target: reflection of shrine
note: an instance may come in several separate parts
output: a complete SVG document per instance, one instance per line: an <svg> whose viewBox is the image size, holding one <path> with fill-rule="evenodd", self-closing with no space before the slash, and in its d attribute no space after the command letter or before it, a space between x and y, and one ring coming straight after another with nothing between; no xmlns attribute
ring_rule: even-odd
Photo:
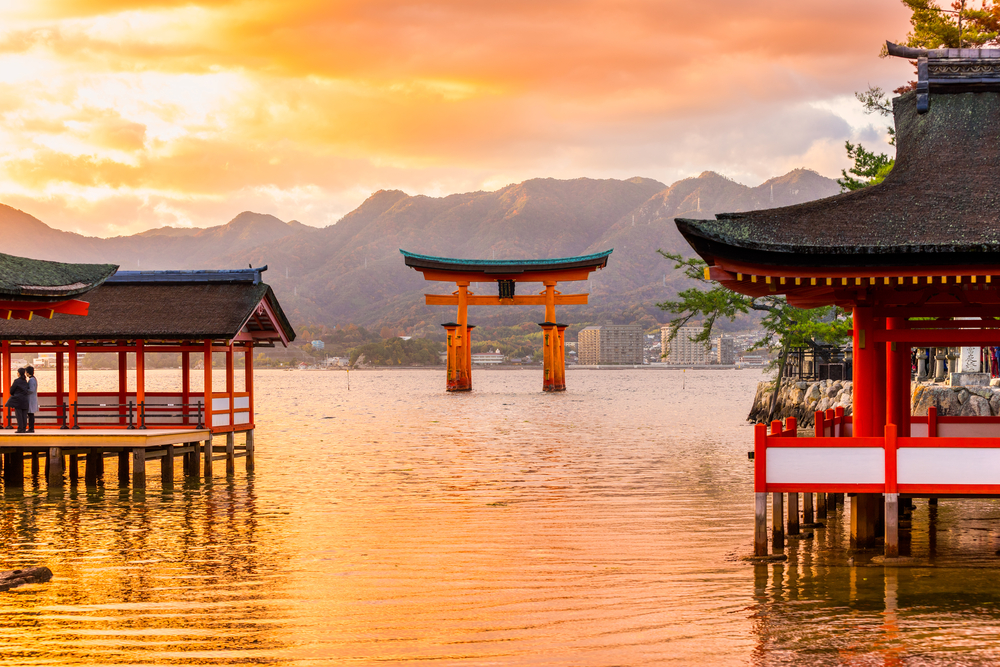
<svg viewBox="0 0 1000 667"><path fill-rule="evenodd" d="M470 260L425 256L399 250L404 256L406 265L421 272L428 281L455 282L457 289L452 295L425 295L427 305L452 305L457 307L457 321L442 325L447 333L447 391L470 391L472 387L471 370L471 330L475 327L468 323L468 305L545 305L545 321L539 324L543 332L543 392L565 391L565 330L568 325L556 322L555 305L582 305L588 302L588 294L562 294L556 290L559 281L577 281L588 280L590 273L605 267L612 250L585 256L554 259L520 260ZM497 283L498 296L478 295L468 291L471 283ZM542 283L545 289L538 294L520 295L515 294L517 283Z"/></svg>
<svg viewBox="0 0 1000 667"><path fill-rule="evenodd" d="M993 167L1000 162L1000 52L964 49L919 50L889 45L889 54L918 61L918 88L893 99L898 153L894 168L883 183L834 197L777 209L718 215L715 220L676 220L681 233L708 264L705 275L732 290L749 296L784 295L790 305L805 308L835 305L852 312L853 415L816 413L816 438L798 438L794 419L756 427L754 463L756 498L755 554L766 555L767 493L773 493L774 533L780 533L782 493L788 493L788 522L798 524L798 494L829 494L851 493L851 543L858 548L872 548L884 535L886 556L898 556L900 497L954 495L1000 497L1000 417L910 416L911 348L1000 346L1000 173Z"/></svg>

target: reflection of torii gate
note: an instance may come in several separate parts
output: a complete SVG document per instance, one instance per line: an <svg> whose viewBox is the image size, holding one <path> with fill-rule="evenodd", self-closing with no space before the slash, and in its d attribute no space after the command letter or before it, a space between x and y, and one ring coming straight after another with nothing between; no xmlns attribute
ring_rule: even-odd
<svg viewBox="0 0 1000 667"><path fill-rule="evenodd" d="M470 260L424 256L401 250L407 266L423 273L425 280L455 283L458 289L451 295L425 295L427 305L457 305L457 322L443 324L447 332L447 391L471 391L471 331L474 327L468 324L467 311L469 305L545 305L545 321L540 324L544 332L543 349L544 370L543 391L565 391L565 330L568 325L556 323L555 305L588 304L588 294L561 294L555 289L558 281L587 281L590 273L605 267L612 250L585 256L554 259L519 260ZM475 282L497 282L498 296L475 295L469 292L469 285ZM536 295L514 295L517 282L542 282L546 290Z"/></svg>

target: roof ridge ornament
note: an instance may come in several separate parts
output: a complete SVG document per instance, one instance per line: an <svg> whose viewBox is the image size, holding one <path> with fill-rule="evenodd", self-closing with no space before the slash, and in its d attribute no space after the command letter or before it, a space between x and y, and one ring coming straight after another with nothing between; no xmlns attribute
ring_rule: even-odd
<svg viewBox="0 0 1000 667"><path fill-rule="evenodd" d="M917 61L917 111L922 114L929 110L930 93L1000 92L1000 49L972 48L961 48L921 49L900 45L887 41L886 46L888 55Z"/></svg>

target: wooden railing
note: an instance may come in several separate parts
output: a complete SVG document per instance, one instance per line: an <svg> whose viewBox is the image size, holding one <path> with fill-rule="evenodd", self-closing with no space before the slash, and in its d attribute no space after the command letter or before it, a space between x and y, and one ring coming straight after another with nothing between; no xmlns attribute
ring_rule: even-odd
<svg viewBox="0 0 1000 667"><path fill-rule="evenodd" d="M853 437L850 433L850 417L836 412L816 413L816 438L798 438L795 418L788 418L784 426L778 421L772 422L770 432L765 424L755 426L755 492L886 493L906 493L924 495L969 494L1000 494L1000 417L939 417L932 407L927 417L911 417L911 437L899 437L896 425L888 424L882 437Z"/></svg>

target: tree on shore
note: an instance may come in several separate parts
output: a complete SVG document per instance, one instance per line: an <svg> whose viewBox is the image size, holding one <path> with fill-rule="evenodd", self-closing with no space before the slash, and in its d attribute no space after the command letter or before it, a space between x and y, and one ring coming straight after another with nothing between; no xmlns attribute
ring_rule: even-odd
<svg viewBox="0 0 1000 667"><path fill-rule="evenodd" d="M674 270L682 270L689 279L696 281L695 285L678 293L677 298L658 303L658 307L676 316L670 322L669 342L676 338L679 329L694 318L702 319L702 331L691 341L702 343L707 349L711 344L713 329L720 318L731 321L738 316L753 311L765 313L760 323L765 335L749 349L765 349L778 355L777 362L771 365L776 372L768 420L773 416L779 387L785 371L788 353L791 348L826 344L841 345L849 339L851 323L843 309L833 306L810 309L802 309L789 305L783 295L753 297L737 293L717 284L712 287L703 273L707 265L703 260L657 250L662 256L674 263Z"/></svg>

